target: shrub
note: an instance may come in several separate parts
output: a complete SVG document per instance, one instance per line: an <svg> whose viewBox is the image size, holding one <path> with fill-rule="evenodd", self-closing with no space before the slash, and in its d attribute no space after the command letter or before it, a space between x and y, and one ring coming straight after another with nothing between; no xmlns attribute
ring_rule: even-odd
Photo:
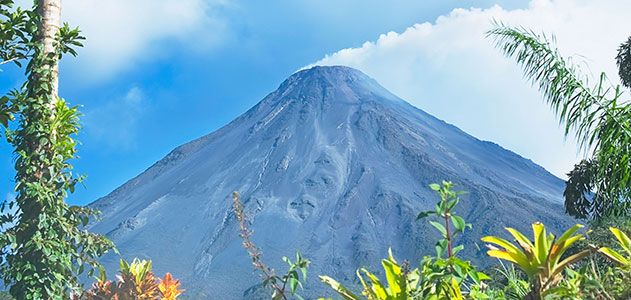
<svg viewBox="0 0 631 300"><path fill-rule="evenodd" d="M169 272L161 279L156 278L152 272L152 265L151 261L134 259L131 264L121 259L120 264L120 271L116 283L107 279L105 272L102 268L96 281L89 290L85 291L81 296L75 297L75 299L88 300L102 300L106 299L117 300L137 299L148 300L175 300L184 292L179 288L180 284L179 280L175 280Z"/></svg>
<svg viewBox="0 0 631 300"><path fill-rule="evenodd" d="M382 283L376 275L363 268L356 271L357 276L360 281L363 288L361 294L372 300L399 299L405 299L410 296L416 291L419 284L420 276L420 272L418 268L411 271L405 263L403 266L397 263L392 254L391 248L388 252L388 258L382 260L382 264L386 277L387 286ZM321 281L328 285L340 295L343 299L352 300L357 300L361 298L332 278L327 276L320 276ZM451 291L453 295L460 293L453 290L453 286L449 285ZM368 279L368 284L364 277L365 275Z"/></svg>
<svg viewBox="0 0 631 300"><path fill-rule="evenodd" d="M436 244L436 257L425 256L420 264L420 268L416 268L410 271L407 265L401 266L394 259L390 250L388 259L381 260L386 274L386 280L388 286L383 285L377 277L363 268L356 272L363 287L361 294L368 300L410 299L462 299L466 295L474 299L489 299L487 288L481 281L490 279L484 273L478 272L472 264L457 257L458 253L463 249L463 245L453 246L453 238L458 234L462 234L471 225L466 223L464 219L454 214L453 210L460 200L458 196L462 193L453 191L453 182L444 182L440 185L431 183L430 188L436 192L440 198L433 211L420 212L418 219L434 216L437 220L430 220L429 223L441 233L442 237ZM321 281L326 284L345 299L352 300L363 299L335 280L327 276L320 276ZM368 277L370 285L366 283L361 273Z"/></svg>

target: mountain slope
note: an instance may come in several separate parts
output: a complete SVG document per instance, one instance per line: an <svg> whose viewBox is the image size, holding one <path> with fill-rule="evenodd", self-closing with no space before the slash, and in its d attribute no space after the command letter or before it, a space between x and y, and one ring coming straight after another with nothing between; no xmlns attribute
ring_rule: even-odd
<svg viewBox="0 0 631 300"><path fill-rule="evenodd" d="M183 280L188 296L193 299L243 299L245 291L259 282L238 236L236 221L231 209L230 192L239 190L253 222L254 240L263 250L265 261L282 270L280 258L300 250L312 261L308 295L321 295L325 287L316 281L319 274L331 275L344 281L352 280L357 266L371 266L375 271L390 246L397 257L414 261L432 252L437 235L423 222L414 222L417 212L433 208L437 198L427 187L429 183L450 180L467 193L458 211L474 226L461 240L466 246L464 255L473 259L482 257L474 245L485 234L501 234L505 225L527 230L531 221L541 221L557 230L570 222L563 214L561 199L563 182L532 162L493 143L481 141L401 100L359 71L345 67L315 67L294 74L249 111L215 132L179 147L147 170L92 205L103 212L103 220L93 225L92 230L108 235L126 257L151 257L158 273L169 271ZM116 268L116 258L108 257L103 261L111 270Z"/></svg>

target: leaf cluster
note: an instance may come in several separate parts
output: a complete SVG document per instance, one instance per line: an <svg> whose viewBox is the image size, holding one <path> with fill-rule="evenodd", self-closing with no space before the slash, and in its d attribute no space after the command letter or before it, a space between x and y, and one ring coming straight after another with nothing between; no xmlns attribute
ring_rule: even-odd
<svg viewBox="0 0 631 300"><path fill-rule="evenodd" d="M357 274L363 288L361 294L363 298L359 296L329 276L320 276L321 281L326 284L345 299L352 300L362 299L375 300L420 299L442 300L453 299L489 299L487 288L483 281L490 279L487 275L477 270L470 262L458 258L457 254L463 249L463 245L453 246L453 240L456 235L464 233L466 227L472 227L463 218L454 214L454 209L460 201L459 195L463 193L453 191L454 183L444 181L440 184L433 184L429 186L440 198L436 205L434 210L422 212L418 215L417 220L429 217L434 217L440 221L430 220L429 223L441 234L441 238L436 244L436 257L427 256L422 259L418 267L410 271L407 263L401 265L396 262L390 250L388 259L381 260L386 275L387 285L383 284L376 276L364 268L358 269ZM369 279L365 280L363 276Z"/></svg>
<svg viewBox="0 0 631 300"><path fill-rule="evenodd" d="M428 222L441 234L442 239L438 240L435 247L437 253L437 257L442 257L446 252L448 257L454 256L464 248L463 244L453 248L453 241L456 236L464 233L466 228L471 228L471 224L465 222L465 219L455 214L454 208L460 201L459 195L463 194L463 192L453 191L454 184L443 180L442 185L431 183L429 187L439 195L440 201L435 206L435 210L421 212L417 217L417 220L423 219L432 216L436 217L441 221L431 220Z"/></svg>
<svg viewBox="0 0 631 300"><path fill-rule="evenodd" d="M74 300L133 300L137 299L152 300L175 300L184 292L180 288L180 284L179 280L175 280L169 272L161 279L156 278L152 271L152 261L134 259L130 264L121 258L120 263L120 269L116 283L108 280L104 270L101 267L99 275L96 280L91 289L73 297Z"/></svg>

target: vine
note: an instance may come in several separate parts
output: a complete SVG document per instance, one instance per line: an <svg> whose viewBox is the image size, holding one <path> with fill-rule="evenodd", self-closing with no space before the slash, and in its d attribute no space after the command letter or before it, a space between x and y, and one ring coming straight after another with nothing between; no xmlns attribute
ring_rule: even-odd
<svg viewBox="0 0 631 300"><path fill-rule="evenodd" d="M0 0L0 12L4 17L3 24L12 25L11 42L2 45L12 45L11 51L2 51L4 61L10 60L19 66L26 60L25 74L27 79L23 86L3 97L0 103L5 109L3 113L7 121L2 124L6 129L7 140L13 146L15 155L15 181L16 199L3 203L0 218L0 228L4 230L0 235L0 275L12 296L18 299L66 299L70 294L80 292L78 277L86 271L91 276L95 269L100 268L97 258L114 247L105 237L87 231L85 227L96 211L83 207L69 205L64 201L69 192L74 192L75 185L83 178L75 176L70 160L76 157L77 141L73 138L79 131L79 114L76 106L70 107L65 100L58 97L56 89L57 76L56 65L64 54L77 55L73 47L80 47L83 39L78 28L70 28L67 23L60 27L54 39L53 51L47 51L43 41L44 31L40 0L36 2L31 10L9 10L13 5L13 0ZM14 120L15 130L11 130L10 120Z"/></svg>

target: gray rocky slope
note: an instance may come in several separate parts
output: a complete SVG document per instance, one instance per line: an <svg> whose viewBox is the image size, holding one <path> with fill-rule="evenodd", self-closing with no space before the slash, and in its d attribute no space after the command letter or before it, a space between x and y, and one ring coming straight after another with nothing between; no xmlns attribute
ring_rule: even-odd
<svg viewBox="0 0 631 300"><path fill-rule="evenodd" d="M234 299L253 298L259 278L253 271L238 234L237 222L231 210L231 191L240 191L252 222L255 242L262 248L265 261L280 271L285 268L280 258L300 250L312 261L306 294L308 298L330 295L315 275L327 274L353 285L355 269L363 265L379 271L379 260L387 255L387 248L391 246L397 258L417 261L424 255L432 254L437 234L423 222L414 221L418 211L432 209L438 198L426 187L430 183L450 180L467 193L458 210L474 227L458 241L465 244L463 255L482 265L491 263L476 246L483 235L503 233L505 225L528 231L530 222L541 221L557 232L571 222L563 213L561 201L563 181L532 162L491 142L481 141L405 102L359 71L346 67L315 67L294 74L249 111L217 131L179 147L141 174L90 206L103 211L102 220L92 226L92 230L105 234L113 240L124 257L152 258L156 273L171 272L182 281L190 299ZM103 261L109 270L117 270L117 258L109 255Z"/></svg>

